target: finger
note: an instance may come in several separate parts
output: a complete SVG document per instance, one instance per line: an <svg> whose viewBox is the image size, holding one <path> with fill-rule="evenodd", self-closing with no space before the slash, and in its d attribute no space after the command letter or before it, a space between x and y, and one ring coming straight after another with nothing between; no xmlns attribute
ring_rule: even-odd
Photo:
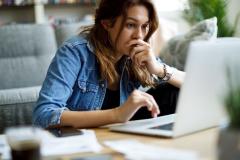
<svg viewBox="0 0 240 160"><path fill-rule="evenodd" d="M141 106L142 107L147 107L148 111L152 111L153 109L153 104L150 100L146 99L145 100L143 96L143 98L142 101L143 99Z"/></svg>
<svg viewBox="0 0 240 160"><path fill-rule="evenodd" d="M148 111L150 111L153 118L154 116L154 118L157 117L158 113L155 107L154 108L154 104L150 101L151 100L145 99L144 103L140 106L143 107L147 107Z"/></svg>
<svg viewBox="0 0 240 160"><path fill-rule="evenodd" d="M139 54L134 55L134 62L138 63L136 64L140 66L146 65L145 64L145 62L147 62L149 58L149 57L146 51L142 51L142 52L137 53Z"/></svg>
<svg viewBox="0 0 240 160"><path fill-rule="evenodd" d="M151 113L152 117L155 117L160 113L159 108L156 102L152 96L151 95L141 91L136 90L132 93L137 97L138 105L136 106L141 107L147 107L148 110L152 112Z"/></svg>
<svg viewBox="0 0 240 160"><path fill-rule="evenodd" d="M129 54L130 57L133 61L134 56L140 52L144 51L146 48L147 47L143 46L137 45L138 46L134 46L131 50Z"/></svg>
<svg viewBox="0 0 240 160"><path fill-rule="evenodd" d="M137 52L136 47L133 47L130 52L129 55L132 61L134 62L134 57L136 53Z"/></svg>
<svg viewBox="0 0 240 160"><path fill-rule="evenodd" d="M136 45L132 47L132 51L134 51L136 53L149 49L148 48L146 45Z"/></svg>
<svg viewBox="0 0 240 160"><path fill-rule="evenodd" d="M153 116L154 118L157 117L157 114L158 116L160 112L158 107L156 108L157 107L153 107L153 109L151 111L152 118Z"/></svg>
<svg viewBox="0 0 240 160"><path fill-rule="evenodd" d="M137 45L141 45L139 46L145 45L150 47L150 44L144 41L145 40L138 39L134 39L130 41L129 41L127 46L129 47L132 46Z"/></svg>
<svg viewBox="0 0 240 160"><path fill-rule="evenodd" d="M152 117L155 118L156 118L158 114L154 113L152 113Z"/></svg>
<svg viewBox="0 0 240 160"><path fill-rule="evenodd" d="M134 40L129 41L127 45L128 47L138 45L142 45L143 44L141 40L137 39L132 39Z"/></svg>
<svg viewBox="0 0 240 160"><path fill-rule="evenodd" d="M137 97L136 101L138 101L138 102L137 106L142 107L144 106L148 108L149 111L151 111L153 106L153 104L149 98L146 98L142 93L141 95L141 91L136 91L138 92L134 92L134 95L136 99Z"/></svg>
<svg viewBox="0 0 240 160"><path fill-rule="evenodd" d="M153 113L156 113L157 115L160 114L160 110L158 105L155 100L153 96L147 93L143 92L139 93L141 94L149 99L153 105Z"/></svg>
<svg viewBox="0 0 240 160"><path fill-rule="evenodd" d="M154 108L153 109L158 116L160 114L160 110L158 105L154 98L153 99Z"/></svg>
<svg viewBox="0 0 240 160"><path fill-rule="evenodd" d="M143 61L144 62L148 61L152 61L153 57L154 58L156 57L152 55L151 48L149 46L145 45L144 46L140 46L133 49L133 52L135 52L135 54L132 53L131 55L133 60L138 62L139 65L144 65Z"/></svg>

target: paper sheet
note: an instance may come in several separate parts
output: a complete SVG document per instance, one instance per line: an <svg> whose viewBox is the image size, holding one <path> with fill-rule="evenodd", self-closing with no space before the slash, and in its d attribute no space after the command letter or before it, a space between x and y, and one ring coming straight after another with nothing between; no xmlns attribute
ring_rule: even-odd
<svg viewBox="0 0 240 160"><path fill-rule="evenodd" d="M56 137L44 140L42 144L41 152L43 156L63 155L71 154L75 153L86 152L99 152L102 148L100 144L99 144L95 135L94 131L90 130L80 130L84 133L82 135L72 136L67 137L57 138Z"/></svg>
<svg viewBox="0 0 240 160"><path fill-rule="evenodd" d="M166 148L145 144L140 142L136 140L128 139L124 140L106 141L105 140L104 144L109 147L119 152L124 154L128 160L156 160L160 159L169 160L198 160L198 156L197 156L196 152L190 151L181 150Z"/></svg>
<svg viewBox="0 0 240 160"><path fill-rule="evenodd" d="M80 130L84 133L80 135L66 137L58 138L53 136L47 132L43 133L42 138L41 149L41 153L43 157L54 156L66 155L71 154L85 152L97 152L101 151L102 147L98 142L96 137L94 131L90 130ZM4 135L0 135L0 156L2 153L2 155L1 159L6 160L10 159L10 148L7 142L6 141L6 136Z"/></svg>
<svg viewBox="0 0 240 160"><path fill-rule="evenodd" d="M1 157L3 160L8 159L10 159L10 148L6 140L6 136L4 135L0 135L0 153Z"/></svg>

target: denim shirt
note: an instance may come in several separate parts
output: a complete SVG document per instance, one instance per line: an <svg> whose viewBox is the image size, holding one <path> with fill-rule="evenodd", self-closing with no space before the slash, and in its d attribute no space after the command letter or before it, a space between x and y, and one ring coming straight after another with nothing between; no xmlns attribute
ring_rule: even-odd
<svg viewBox="0 0 240 160"><path fill-rule="evenodd" d="M81 111L100 110L105 96L107 85L107 80L101 80L99 66L96 57L90 44L85 35L80 35L73 38L63 43L63 44L58 50L49 67L46 77L39 94L39 98L34 109L33 114L33 121L34 125L40 126L44 128L54 125L60 125L60 120L61 114L66 110L77 111ZM119 85L120 95L120 105L124 103L132 91L140 86L139 82L134 82L130 80L124 66L126 62L125 59L120 65L121 70L120 87Z"/></svg>

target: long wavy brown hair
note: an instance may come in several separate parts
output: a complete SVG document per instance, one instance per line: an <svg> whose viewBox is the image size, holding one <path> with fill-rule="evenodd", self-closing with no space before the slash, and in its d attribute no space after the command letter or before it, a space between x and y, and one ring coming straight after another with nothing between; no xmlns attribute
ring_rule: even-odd
<svg viewBox="0 0 240 160"><path fill-rule="evenodd" d="M109 84L114 84L114 82L119 81L119 75L117 71L117 61L114 54L115 52L115 46L108 37L108 32L104 28L101 23L102 20L109 20L113 27L118 17L123 16L123 20L122 20L120 32L119 31L115 45L117 42L118 38L122 31L126 20L127 14L128 9L133 6L137 5L141 5L146 7L148 11L149 19L149 24L150 24L148 33L144 39L147 43L149 39L158 27L158 20L155 8L151 0L101 0L95 14L95 24L91 27L84 30L84 32L89 32L89 39L95 50L95 53L100 66L100 71L102 79L107 80ZM125 66L130 78L131 77L138 81L144 86L155 86L155 82L153 77L148 71L146 67L139 67L133 63L129 63Z"/></svg>

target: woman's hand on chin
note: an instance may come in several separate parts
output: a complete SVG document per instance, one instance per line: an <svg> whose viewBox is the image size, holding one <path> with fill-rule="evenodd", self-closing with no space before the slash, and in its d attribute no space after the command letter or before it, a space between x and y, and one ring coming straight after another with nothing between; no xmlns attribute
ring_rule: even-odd
<svg viewBox="0 0 240 160"><path fill-rule="evenodd" d="M131 48L129 55L134 64L138 65L140 67L146 66L146 67L151 74L161 75L162 71L163 73L163 68L162 64L158 62L149 43L146 42L142 40L138 39L133 39L135 40L131 40L128 45L132 47Z"/></svg>

